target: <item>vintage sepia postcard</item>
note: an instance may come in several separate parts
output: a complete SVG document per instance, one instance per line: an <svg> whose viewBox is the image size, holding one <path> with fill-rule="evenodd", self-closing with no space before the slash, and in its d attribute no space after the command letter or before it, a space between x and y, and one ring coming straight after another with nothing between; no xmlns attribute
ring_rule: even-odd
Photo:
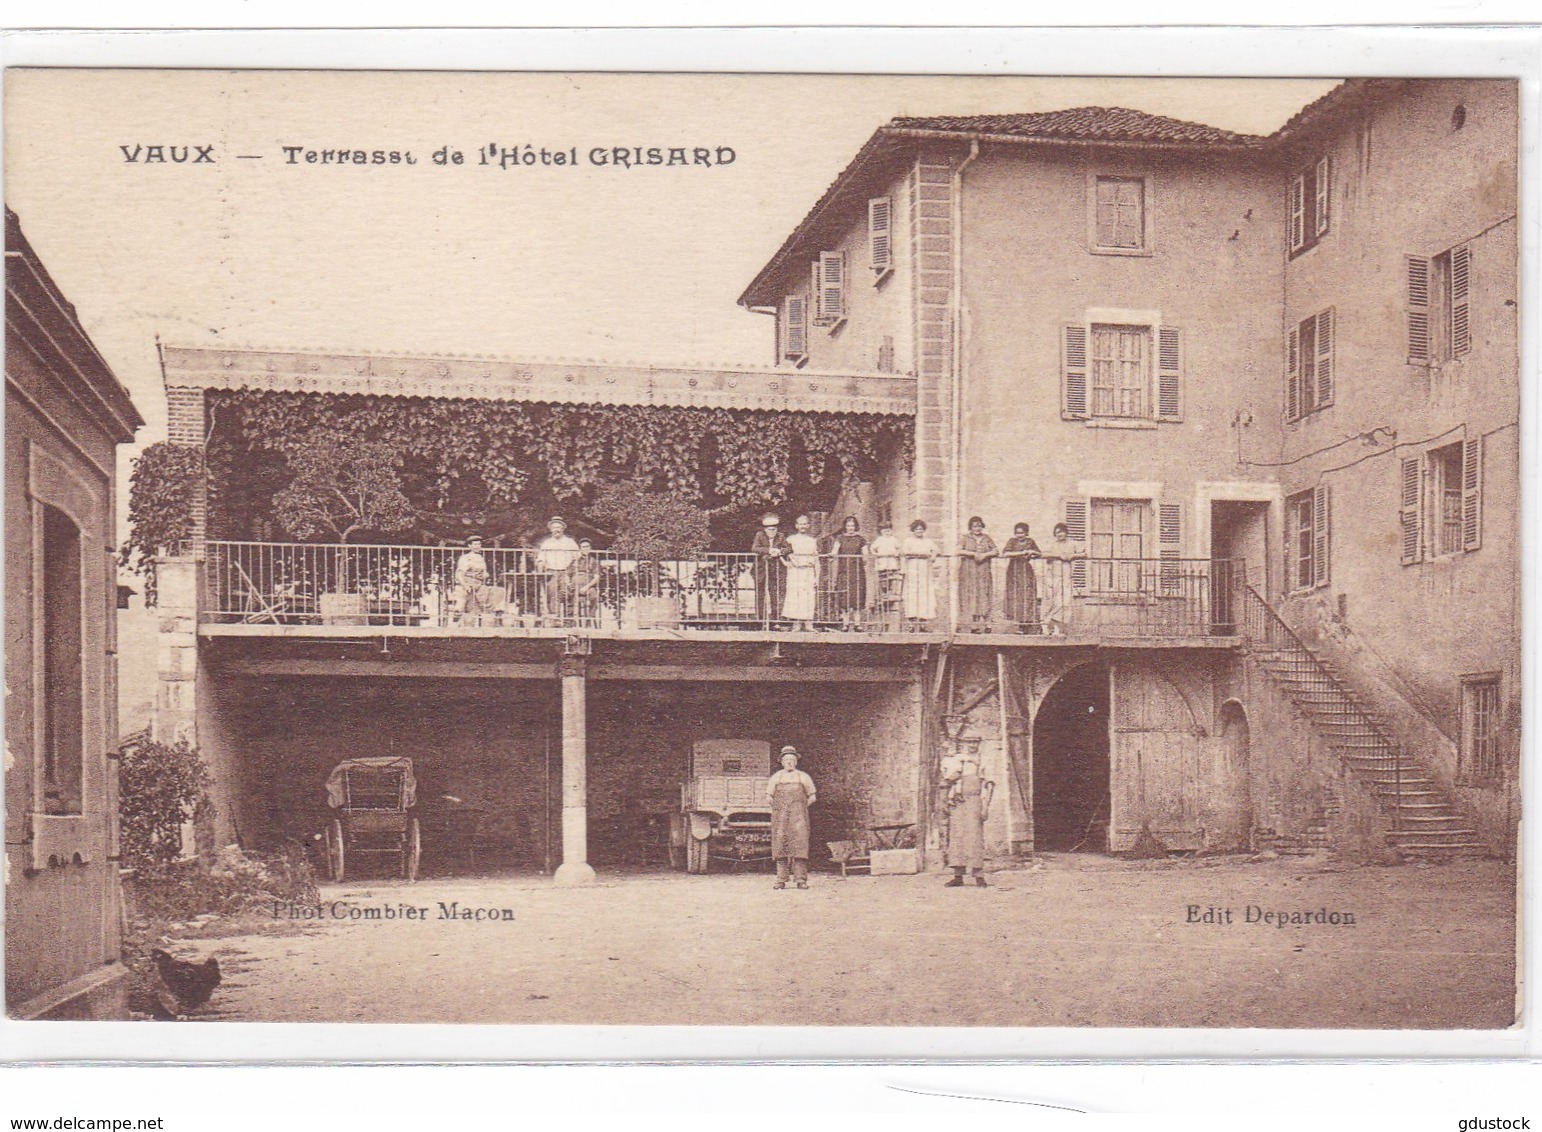
<svg viewBox="0 0 1542 1132"><path fill-rule="evenodd" d="M715 1026L1503 1030L1517 1025L1521 713L1519 83L1501 78L1185 79L15 68L6 72L5 997L11 1019Z"/></svg>

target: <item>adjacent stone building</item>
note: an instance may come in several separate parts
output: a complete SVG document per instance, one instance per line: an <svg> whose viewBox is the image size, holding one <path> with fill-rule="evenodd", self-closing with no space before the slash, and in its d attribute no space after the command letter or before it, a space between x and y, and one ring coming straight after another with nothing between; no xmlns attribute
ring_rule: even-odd
<svg viewBox="0 0 1542 1132"><path fill-rule="evenodd" d="M21 231L17 216L6 210L6 506L5 997L11 1017L92 1018L123 1016L117 833L117 748L115 492L116 445L129 442L143 421Z"/></svg>

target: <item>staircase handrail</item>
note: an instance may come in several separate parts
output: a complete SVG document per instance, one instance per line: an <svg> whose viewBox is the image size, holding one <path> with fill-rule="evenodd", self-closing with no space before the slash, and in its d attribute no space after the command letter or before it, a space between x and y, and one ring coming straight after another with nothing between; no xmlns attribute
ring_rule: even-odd
<svg viewBox="0 0 1542 1132"><path fill-rule="evenodd" d="M1279 643L1288 646L1296 657L1303 658L1316 677L1344 698L1344 703L1356 719L1356 725L1366 728L1392 752L1395 797L1391 810L1394 831L1401 828L1402 791L1402 748L1384 730L1378 720L1360 707L1340 680L1326 667L1315 653L1264 598L1251 583L1243 582L1246 610L1243 621L1244 635L1250 646L1257 638L1267 645L1276 645L1277 635L1284 638ZM1255 633L1255 617L1263 623L1257 627L1263 632Z"/></svg>

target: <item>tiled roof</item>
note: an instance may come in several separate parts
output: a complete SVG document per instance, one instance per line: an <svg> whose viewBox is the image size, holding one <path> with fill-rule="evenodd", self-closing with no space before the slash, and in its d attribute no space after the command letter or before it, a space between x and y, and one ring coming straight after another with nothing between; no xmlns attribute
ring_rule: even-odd
<svg viewBox="0 0 1542 1132"><path fill-rule="evenodd" d="M1262 138L1130 109L1093 106L1035 113L915 118L896 118L888 125L895 130L924 130L1059 140L1078 140L1108 142L1133 142L1235 146L1258 144Z"/></svg>

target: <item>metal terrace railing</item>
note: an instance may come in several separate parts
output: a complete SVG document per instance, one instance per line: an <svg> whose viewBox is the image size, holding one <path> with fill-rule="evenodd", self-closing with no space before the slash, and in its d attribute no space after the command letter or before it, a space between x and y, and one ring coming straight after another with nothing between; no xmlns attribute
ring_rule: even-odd
<svg viewBox="0 0 1542 1132"><path fill-rule="evenodd" d="M463 548L210 541L206 546L202 619L212 622L284 625L495 627L510 629L741 629L870 632L939 632L948 630L947 562L912 559L881 571L872 556L821 555L808 567L769 564L752 554L711 552L690 560L646 562L612 552L490 547L473 554ZM1157 637L1230 635L1239 630L1233 622L1241 564L1223 560L1165 558L1034 560L1031 588L1008 576L1006 561L993 562L990 609L980 622L961 596L959 628L1065 636ZM967 571L958 570L953 581L962 588Z"/></svg>
<svg viewBox="0 0 1542 1132"><path fill-rule="evenodd" d="M609 551L544 550L537 548L483 548L475 557L462 548L410 546L207 542L203 620L240 623L592 629L712 628L918 632L940 629L941 624L907 607L904 572L875 570L868 558L823 555L803 570L765 562L753 554L712 552L690 560L645 562Z"/></svg>
<svg viewBox="0 0 1542 1132"><path fill-rule="evenodd" d="M1113 559L1078 557L1011 561L1000 557L990 561L989 613L982 618L978 579L965 560L955 566L957 628L961 631L1015 631L1038 635L1080 637L1194 637L1235 635L1241 630L1235 621L1237 587L1244 578L1244 563L1228 559L1139 558ZM1031 586L1022 571L1025 561L1033 570Z"/></svg>

